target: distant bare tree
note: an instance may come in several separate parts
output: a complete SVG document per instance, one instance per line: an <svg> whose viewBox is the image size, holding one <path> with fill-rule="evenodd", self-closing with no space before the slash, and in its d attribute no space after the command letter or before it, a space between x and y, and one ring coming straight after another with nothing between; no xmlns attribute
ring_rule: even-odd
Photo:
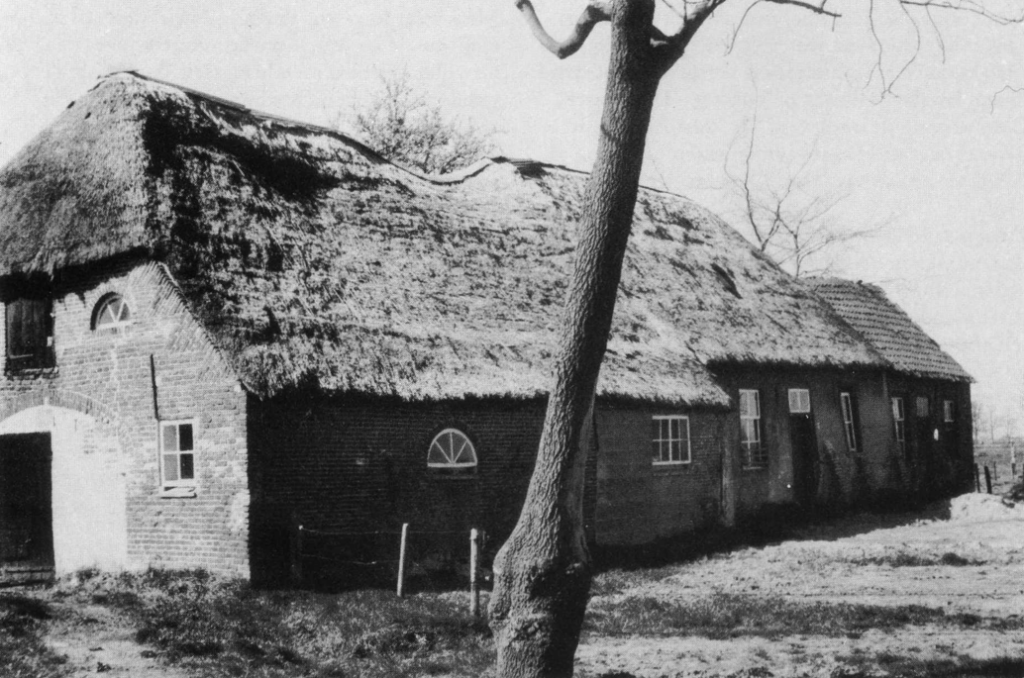
<svg viewBox="0 0 1024 678"><path fill-rule="evenodd" d="M368 104L355 112L356 132L364 137L364 141L386 157L430 174L444 174L467 166L494 152L493 132L482 131L468 123L463 123L443 115L439 107L428 104L426 100L411 84L407 73L381 77L382 88Z"/></svg>
<svg viewBox="0 0 1024 678"><path fill-rule="evenodd" d="M832 212L850 195L840 190L816 191L809 171L816 154L813 147L796 169L779 174L759 169L754 161L757 136L757 116L755 111L750 128L749 139L738 170L731 166L732 152L726 154L724 170L731 183L732 191L742 204L743 224L754 244L781 267L796 276L822 275L831 273L834 262L831 257L837 247L852 240L870 236L883 226L854 227L841 223Z"/></svg>

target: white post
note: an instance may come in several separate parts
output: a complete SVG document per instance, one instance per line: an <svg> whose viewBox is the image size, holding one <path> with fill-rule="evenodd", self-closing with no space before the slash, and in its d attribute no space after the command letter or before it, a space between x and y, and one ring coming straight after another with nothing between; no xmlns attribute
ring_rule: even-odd
<svg viewBox="0 0 1024 678"><path fill-rule="evenodd" d="M478 560L478 551L479 533L476 528L472 528L470 532L470 607L471 615L475 617L479 616L479 609Z"/></svg>
<svg viewBox="0 0 1024 678"><path fill-rule="evenodd" d="M397 595L400 599L404 594L404 586L405 566L408 523L403 523L401 534L400 549L399 566L397 584Z"/></svg>

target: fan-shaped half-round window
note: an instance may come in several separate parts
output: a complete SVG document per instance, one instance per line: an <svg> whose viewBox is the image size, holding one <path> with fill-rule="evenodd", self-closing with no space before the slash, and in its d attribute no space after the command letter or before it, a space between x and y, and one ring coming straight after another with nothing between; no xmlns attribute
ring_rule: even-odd
<svg viewBox="0 0 1024 678"><path fill-rule="evenodd" d="M474 446L468 437L458 429L448 428L437 434L431 443L428 453L428 468L470 468L477 466L477 458Z"/></svg>
<svg viewBox="0 0 1024 678"><path fill-rule="evenodd" d="M93 326L95 330L109 330L122 328L130 323L131 317L129 306L121 295L113 294L103 298L97 306L94 316Z"/></svg>

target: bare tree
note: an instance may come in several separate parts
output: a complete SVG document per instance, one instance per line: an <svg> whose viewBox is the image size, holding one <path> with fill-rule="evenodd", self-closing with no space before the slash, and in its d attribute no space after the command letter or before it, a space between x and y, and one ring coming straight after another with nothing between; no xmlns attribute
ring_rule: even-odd
<svg viewBox="0 0 1024 678"><path fill-rule="evenodd" d="M444 174L467 166L494 152L493 133L479 130L471 124L447 118L438 106L431 106L411 84L407 73L381 77L382 88L366 106L356 111L354 120L357 133L362 135L368 144L386 157L430 174Z"/></svg>
<svg viewBox="0 0 1024 678"><path fill-rule="evenodd" d="M564 307L559 346L536 465L518 523L497 556L494 567L495 587L489 610L497 648L497 674L500 678L551 677L571 676L591 579L591 563L584 537L582 512L587 422L592 418L596 380L607 345L626 246L629 238L651 113L660 78L681 58L698 30L726 0L661 0L679 16L678 28L666 32L654 25L655 0L590 0L567 39L558 42L545 30L529 0L514 0L538 42L560 59L576 53L599 22L611 23L611 45L602 119L595 164L587 182L574 267ZM969 11L1002 23L1024 23L1021 11L1005 16L985 8L984 0L891 0L918 25L911 11L922 11L930 19L932 9ZM826 0L748 0L747 19L754 7L767 4L784 5L835 20L842 15ZM873 20L875 5L886 0L855 0L850 11L866 11ZM907 67L892 76L882 69L882 79L887 92Z"/></svg>
<svg viewBox="0 0 1024 678"><path fill-rule="evenodd" d="M726 154L723 170L731 183L732 191L741 203L744 229L760 251L796 277L831 273L833 262L830 256L838 246L853 240L870 236L882 226L854 227L840 222L833 211L849 196L841 189L816 189L809 174L813 172L816 150L812 147L798 167L779 172L760 169L755 161L758 124L756 110L750 128L749 137L737 172L731 166L732 151Z"/></svg>

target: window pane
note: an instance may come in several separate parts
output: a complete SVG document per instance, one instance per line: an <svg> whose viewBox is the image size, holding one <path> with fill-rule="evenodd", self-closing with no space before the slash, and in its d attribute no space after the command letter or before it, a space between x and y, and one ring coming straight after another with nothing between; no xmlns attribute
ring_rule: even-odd
<svg viewBox="0 0 1024 678"><path fill-rule="evenodd" d="M194 479L194 454L180 454L180 475L181 479L186 480Z"/></svg>
<svg viewBox="0 0 1024 678"><path fill-rule="evenodd" d="M740 391L740 416L754 416L752 392L748 391Z"/></svg>
<svg viewBox="0 0 1024 678"><path fill-rule="evenodd" d="M178 451L177 426L173 425L164 425L162 430L163 444L163 450L166 452L174 452Z"/></svg>
<svg viewBox="0 0 1024 678"><path fill-rule="evenodd" d="M194 449L193 442L193 428L192 424L178 424L179 438L179 445L178 449L181 451L190 451Z"/></svg>
<svg viewBox="0 0 1024 678"><path fill-rule="evenodd" d="M178 456L175 454L163 454L164 478L165 483L179 480L178 467Z"/></svg>
<svg viewBox="0 0 1024 678"><path fill-rule="evenodd" d="M670 437L673 441L677 441L681 438L680 429L681 421L678 419L669 419L670 427Z"/></svg>

